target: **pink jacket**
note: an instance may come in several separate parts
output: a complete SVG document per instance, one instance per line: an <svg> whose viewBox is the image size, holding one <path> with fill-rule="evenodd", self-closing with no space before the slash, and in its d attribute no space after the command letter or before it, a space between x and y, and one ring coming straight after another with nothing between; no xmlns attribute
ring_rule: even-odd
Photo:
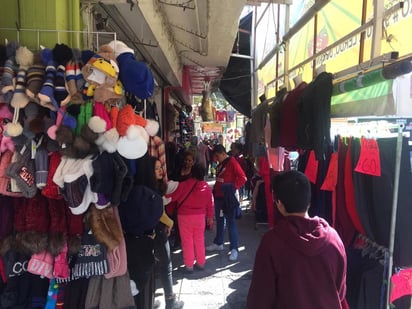
<svg viewBox="0 0 412 309"><path fill-rule="evenodd" d="M207 182L203 181L199 181L193 178L191 178L179 183L175 191L171 193L166 195L167 198L171 198L172 202L175 201L178 205L184 200L183 204L180 205L178 209L178 215L185 215L204 214L208 218L214 218L214 204L213 195L211 190ZM193 190L191 189L195 186ZM187 194L189 196L186 198Z"/></svg>

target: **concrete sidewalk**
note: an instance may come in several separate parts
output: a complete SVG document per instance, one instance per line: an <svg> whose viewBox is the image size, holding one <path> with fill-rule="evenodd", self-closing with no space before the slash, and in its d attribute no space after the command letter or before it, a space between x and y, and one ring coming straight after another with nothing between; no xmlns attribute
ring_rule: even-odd
<svg viewBox="0 0 412 309"><path fill-rule="evenodd" d="M228 261L229 244L227 230L225 236L225 250L218 252L206 252L206 258L207 260L205 270L195 270L193 274L183 274L180 270L183 265L181 250L174 251L172 254L173 266L174 290L180 300L185 302L185 309L198 309L208 308L212 309L223 308L234 308L239 309L246 308L246 299L250 283L256 249L259 244L261 237L267 229L267 225L260 225L256 230L254 213L248 210L248 202L242 203L243 213L243 217L239 220L237 220L239 232L239 259L235 262ZM160 281L156 278L156 293L155 297L160 300L162 304L161 308L164 308L164 301L163 290L161 287ZM207 230L205 236L206 245L212 244L215 234L215 230L211 231Z"/></svg>

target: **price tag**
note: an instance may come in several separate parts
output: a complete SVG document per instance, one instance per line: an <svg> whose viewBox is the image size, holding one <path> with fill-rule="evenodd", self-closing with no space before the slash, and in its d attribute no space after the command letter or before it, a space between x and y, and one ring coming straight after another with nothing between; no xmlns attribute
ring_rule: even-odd
<svg viewBox="0 0 412 309"><path fill-rule="evenodd" d="M381 176L380 161L379 148L376 139L367 139L362 136L361 141L360 155L359 159L355 168L356 173L357 172L374 176Z"/></svg>
<svg viewBox="0 0 412 309"><path fill-rule="evenodd" d="M314 184L316 184L318 168L318 162L315 157L315 154L313 150L311 150L309 156L307 164L305 170L304 174L308 177L309 181L313 183Z"/></svg>

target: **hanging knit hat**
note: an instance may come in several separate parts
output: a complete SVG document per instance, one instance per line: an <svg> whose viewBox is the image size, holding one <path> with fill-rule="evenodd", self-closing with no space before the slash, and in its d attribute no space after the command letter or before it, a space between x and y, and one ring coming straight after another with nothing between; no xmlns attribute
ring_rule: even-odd
<svg viewBox="0 0 412 309"><path fill-rule="evenodd" d="M77 63L73 60L72 60L67 63L65 70L65 76L68 90L70 97L71 97L70 102L76 104L81 104L84 102L83 97L80 91L77 87L76 78L76 69L78 69L79 64Z"/></svg>
<svg viewBox="0 0 412 309"><path fill-rule="evenodd" d="M98 86L115 87L119 72L119 69L115 61L102 58L102 57L96 54L88 60L82 69L83 76L88 83Z"/></svg>
<svg viewBox="0 0 412 309"><path fill-rule="evenodd" d="M93 105L91 101L89 101L82 104L80 106L80 111L78 115L77 116L77 126L75 130L76 135L80 135L80 131L83 126L83 125L88 123L90 118L93 116Z"/></svg>
<svg viewBox="0 0 412 309"><path fill-rule="evenodd" d="M50 217L49 235L48 242L48 250L53 256L57 256L63 249L66 242L65 237L68 229L67 224L66 211L67 205L63 199L47 199L48 212Z"/></svg>
<svg viewBox="0 0 412 309"><path fill-rule="evenodd" d="M65 241L62 249L58 255L54 258L54 262L53 277L61 279L65 279L69 278L70 272L68 262L68 249L67 244Z"/></svg>
<svg viewBox="0 0 412 309"><path fill-rule="evenodd" d="M35 158L35 179L37 188L41 190L46 186L48 174L48 170L49 164L48 159L48 152L45 146L40 146L40 147L36 149Z"/></svg>
<svg viewBox="0 0 412 309"><path fill-rule="evenodd" d="M4 65L4 70L1 81L2 87L3 101L6 103L10 103L12 98L15 87L15 75L17 70L15 60L16 51L19 46L17 42L9 42L6 47L6 53L7 59Z"/></svg>
<svg viewBox="0 0 412 309"><path fill-rule="evenodd" d="M123 86L119 79L115 85L116 86L110 87L99 86L94 89L93 98L95 101L104 103L112 101L116 101L120 100L123 96Z"/></svg>
<svg viewBox="0 0 412 309"><path fill-rule="evenodd" d="M29 98L26 94L26 77L28 68L33 65L34 58L34 54L26 47L21 46L17 49L16 54L16 61L19 66L18 73L17 71L16 85L11 102L11 104L15 109L18 107L23 108L29 103Z"/></svg>
<svg viewBox="0 0 412 309"><path fill-rule="evenodd" d="M61 189L63 195L68 204L70 209L73 214L81 214L87 211L90 204L97 202L97 194L91 191L89 181L90 178L93 173L91 156L83 159L76 159L63 157L54 175L53 180Z"/></svg>
<svg viewBox="0 0 412 309"><path fill-rule="evenodd" d="M100 151L107 151L108 153L112 153L116 152L117 148L117 144L119 139L119 135L116 128L112 128L102 134L99 135L99 136L95 142L95 144L99 147Z"/></svg>
<svg viewBox="0 0 412 309"><path fill-rule="evenodd" d="M61 159L61 155L60 152L56 151L50 154L49 163L49 168L47 176L46 186L42 189L41 194L50 199L63 199L63 197L60 192L58 186L53 181L53 177L57 168L60 163Z"/></svg>
<svg viewBox="0 0 412 309"><path fill-rule="evenodd" d="M98 156L94 158L92 165L93 169L93 174L90 178L91 191L98 193L103 193L110 198L113 189L114 183L114 167L112 157L113 156L106 152L101 152Z"/></svg>
<svg viewBox="0 0 412 309"><path fill-rule="evenodd" d="M77 126L77 122L76 118L72 116L68 113L66 111L66 106L62 106L57 108L56 116L56 120L55 124L50 126L47 131L47 135L48 135L50 139L55 140L56 138L56 133L59 126L63 124L63 125L68 127L72 129L73 131Z"/></svg>
<svg viewBox="0 0 412 309"><path fill-rule="evenodd" d="M22 125L19 122L19 115L20 109L23 109L29 102L29 98L26 94L25 90L26 84L26 74L28 67L33 64L33 53L26 47L19 47L16 52L16 61L20 66L17 73L16 85L11 102L11 104L14 109L13 121L7 125L6 131L8 136L19 136L23 131Z"/></svg>
<svg viewBox="0 0 412 309"><path fill-rule="evenodd" d="M117 150L124 158L129 159L137 159L143 156L147 152L148 148L147 143L139 130L137 126L130 126L127 131L125 136L121 136L118 141L117 146Z"/></svg>
<svg viewBox="0 0 412 309"><path fill-rule="evenodd" d="M123 85L125 90L132 93L141 99L145 99L153 95L154 87L154 78L148 66L143 62L136 60L133 50L129 48L126 44L120 41L112 41L108 44L114 50L119 67L119 78Z"/></svg>
<svg viewBox="0 0 412 309"><path fill-rule="evenodd" d="M6 272L8 278L8 282L10 282L12 278L15 278L23 275L27 272L27 268L26 265L28 264L29 260L30 257L22 253L17 251L15 248L11 247L3 256L3 260Z"/></svg>
<svg viewBox="0 0 412 309"><path fill-rule="evenodd" d="M121 238L119 245L112 250L108 252L107 257L110 271L103 276L107 279L124 275L127 271L127 257L125 240L122 233L122 229L119 215L117 207L112 207L113 215L115 219L118 224L119 231Z"/></svg>
<svg viewBox="0 0 412 309"><path fill-rule="evenodd" d="M120 136L125 136L128 128L132 125L137 125L143 127L147 133L144 134L147 135L147 140L149 135L152 136L156 135L159 129L159 125L157 121L149 119L146 119L135 113L132 106L127 104L117 113L116 126Z"/></svg>
<svg viewBox="0 0 412 309"><path fill-rule="evenodd" d="M59 150L62 156L73 158L76 156L75 151L73 145L75 137L74 133L72 129L66 126L62 125L60 125L57 130L56 133L56 141L58 142L59 146Z"/></svg>
<svg viewBox="0 0 412 309"><path fill-rule="evenodd" d="M11 197L0 195L0 241L5 237L9 235L10 235L13 230L13 201Z"/></svg>
<svg viewBox="0 0 412 309"><path fill-rule="evenodd" d="M44 48L41 52L42 59L44 64L46 65L44 82L38 94L38 96L41 105L47 107L55 112L57 103L54 97L54 91L55 83L54 85L56 74L56 63L53 59L53 54L50 49Z"/></svg>
<svg viewBox="0 0 412 309"><path fill-rule="evenodd" d="M93 234L97 241L105 245L109 253L110 252L119 245L123 237L121 228L115 218L113 212L113 207L109 207L102 209L97 209L94 205L90 205L90 215L89 220Z"/></svg>
<svg viewBox="0 0 412 309"><path fill-rule="evenodd" d="M27 271L31 273L51 279L53 278L54 259L52 255L48 252L46 251L42 251L42 252L34 254L31 257L27 267Z"/></svg>
<svg viewBox="0 0 412 309"><path fill-rule="evenodd" d="M7 60L4 65L4 68L2 76L2 90L1 88L3 101L5 103L10 103L12 98L15 86L15 76L17 69L14 56L13 57L13 58Z"/></svg>
<svg viewBox="0 0 412 309"><path fill-rule="evenodd" d="M127 188L126 182L124 181L128 171L126 164L122 158L119 153L115 152L112 154L113 166L114 170L113 187L111 195L111 199L110 201L113 206L118 206L121 200L122 193L130 191L130 188ZM126 198L122 199L125 200Z"/></svg>
<svg viewBox="0 0 412 309"><path fill-rule="evenodd" d="M102 133L112 128L112 123L109 114L102 103L97 101L96 100L93 106L93 116L96 116L104 120L105 124L105 128L104 128L103 132L93 130L97 133Z"/></svg>
<svg viewBox="0 0 412 309"><path fill-rule="evenodd" d="M22 233L21 238L21 242L22 246L28 254L39 253L47 249L48 243L48 233L50 220L47 205L47 201L42 195L38 194L32 198L24 199L26 200L25 204L25 232Z"/></svg>
<svg viewBox="0 0 412 309"><path fill-rule="evenodd" d="M67 208L66 214L67 218L68 232L68 254L71 256L78 253L80 249L81 245L81 237L84 231L83 226L83 216L81 215L75 215Z"/></svg>
<svg viewBox="0 0 412 309"><path fill-rule="evenodd" d="M107 251L105 246L97 242L94 236L90 230L82 234L81 247L79 253L77 254L74 266L72 270L72 273L75 278L88 278L92 276L100 276L105 274L109 272L109 268L107 260Z"/></svg>
<svg viewBox="0 0 412 309"><path fill-rule="evenodd" d="M13 151L7 150L1 155L0 160L0 194L13 197L23 197L22 193L17 193L12 191L11 188L11 180L9 176L7 176L6 172L11 163L13 155Z"/></svg>
<svg viewBox="0 0 412 309"><path fill-rule="evenodd" d="M31 150L27 147L23 147L22 152L18 153L18 157L17 161L13 163L7 168L6 173L7 176L14 179L16 182L18 187L21 191L24 196L28 198L31 198L35 196L37 192L37 188L35 180L35 173L34 160L30 159L31 154Z"/></svg>
<svg viewBox="0 0 412 309"><path fill-rule="evenodd" d="M163 212L163 203L162 198L158 193L145 186L137 185L132 188L129 194L127 200L119 205L119 213L121 220L122 227L126 233L135 236L141 236L150 231L157 225Z"/></svg>
<svg viewBox="0 0 412 309"><path fill-rule="evenodd" d="M42 133L44 130L44 123L39 117L38 121L33 121L38 117L39 113L39 105L33 102L29 102L25 107L23 110L24 112L23 130L23 134L29 138L29 139L33 139L34 138L36 134ZM32 120L33 124L31 125ZM34 129L34 131L31 130Z"/></svg>
<svg viewBox="0 0 412 309"><path fill-rule="evenodd" d="M45 72L45 66L42 61L40 53L34 54L33 64L29 67L27 71L26 82L26 95L32 100L37 100L37 96L44 82Z"/></svg>

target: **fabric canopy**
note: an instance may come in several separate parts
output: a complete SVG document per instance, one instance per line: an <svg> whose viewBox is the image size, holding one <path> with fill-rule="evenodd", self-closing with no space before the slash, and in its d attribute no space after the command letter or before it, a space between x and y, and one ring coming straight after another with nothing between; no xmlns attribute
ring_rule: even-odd
<svg viewBox="0 0 412 309"><path fill-rule="evenodd" d="M385 80L370 86L347 92L338 95L332 96L331 103L331 117L345 117L368 116L375 116L392 115L396 114L396 109L392 90L393 80Z"/></svg>
<svg viewBox="0 0 412 309"><path fill-rule="evenodd" d="M251 117L251 60L233 56L231 56L227 68L221 79L219 87L226 100L233 106L235 110L248 117ZM234 44L232 52L242 55L250 56L250 38L252 26L252 12L241 19L239 26L239 35L238 39Z"/></svg>

